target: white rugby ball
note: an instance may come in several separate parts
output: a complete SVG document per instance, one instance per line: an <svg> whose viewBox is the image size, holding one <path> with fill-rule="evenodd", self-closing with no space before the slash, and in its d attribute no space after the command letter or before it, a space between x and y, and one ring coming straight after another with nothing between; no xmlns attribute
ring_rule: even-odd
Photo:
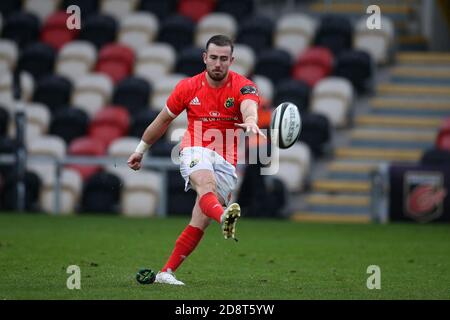
<svg viewBox="0 0 450 320"><path fill-rule="evenodd" d="M280 149L286 149L290 147L298 140L301 130L301 126L302 126L300 114L296 105L290 102L283 102L276 108L272 114L271 123L271 137L272 143L276 144Z"/></svg>

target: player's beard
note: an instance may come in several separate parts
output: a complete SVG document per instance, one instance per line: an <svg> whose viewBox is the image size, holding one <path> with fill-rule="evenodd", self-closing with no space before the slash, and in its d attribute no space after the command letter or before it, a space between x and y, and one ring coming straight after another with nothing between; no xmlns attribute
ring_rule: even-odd
<svg viewBox="0 0 450 320"><path fill-rule="evenodd" d="M217 73L213 70L209 70L207 71L210 78L215 81L222 81L227 75L227 71L222 71L224 72Z"/></svg>

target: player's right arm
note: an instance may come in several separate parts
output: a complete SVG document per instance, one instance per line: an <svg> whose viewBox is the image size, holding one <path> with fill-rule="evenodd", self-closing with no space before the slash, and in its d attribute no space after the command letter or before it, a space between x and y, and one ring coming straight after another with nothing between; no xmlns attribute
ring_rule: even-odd
<svg viewBox="0 0 450 320"><path fill-rule="evenodd" d="M130 168L134 170L139 170L141 167L141 163L144 154L148 149L152 145L160 139L166 131L171 122L174 118L168 112L167 108L164 108L158 115L152 123L147 127L142 136L141 141L134 152L130 156L127 163Z"/></svg>

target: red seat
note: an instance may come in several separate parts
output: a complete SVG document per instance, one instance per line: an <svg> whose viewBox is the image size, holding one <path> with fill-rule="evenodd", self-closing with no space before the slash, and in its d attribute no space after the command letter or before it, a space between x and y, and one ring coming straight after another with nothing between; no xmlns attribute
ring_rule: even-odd
<svg viewBox="0 0 450 320"><path fill-rule="evenodd" d="M293 68L292 72L292 76L297 80L301 80L306 82L312 87L320 80L330 74L332 70L333 66L333 57L332 53L328 48L322 47L313 47L308 49L301 55L296 63Z"/></svg>
<svg viewBox="0 0 450 320"><path fill-rule="evenodd" d="M216 0L180 0L178 6L178 13L185 16L190 18L196 22L198 22L201 18L214 10L216 4Z"/></svg>
<svg viewBox="0 0 450 320"><path fill-rule="evenodd" d="M450 136L450 117L448 118L446 118L442 123L439 129L438 136L437 134L436 141L436 146L438 146L443 143L440 141L446 137L446 136Z"/></svg>
<svg viewBox="0 0 450 320"><path fill-rule="evenodd" d="M96 139L100 140L108 147L111 142L118 138L127 134L128 132L130 120L128 110L123 107L117 106L109 106L102 109L96 114L94 118L91 122L89 128L89 136Z"/></svg>
<svg viewBox="0 0 450 320"><path fill-rule="evenodd" d="M442 136L442 137L439 141L437 145L438 149L443 150L445 150L450 151L450 134L449 134Z"/></svg>
<svg viewBox="0 0 450 320"><path fill-rule="evenodd" d="M126 46L121 44L110 44L105 46L100 50L98 59L95 70L106 74L111 77L111 78L115 84L126 77L131 74L133 68L135 56L133 50Z"/></svg>
<svg viewBox="0 0 450 320"><path fill-rule="evenodd" d="M106 145L102 141L88 136L84 136L73 140L69 146L68 154L75 156L101 156L106 154ZM83 180L85 180L95 173L101 170L102 166L98 165L84 165L72 164L72 165L67 166L76 170L80 173Z"/></svg>
<svg viewBox="0 0 450 320"><path fill-rule="evenodd" d="M69 30L67 27L66 22L69 16L65 11L58 11L47 18L41 30L40 37L41 42L45 43L58 50L67 43L73 40L77 37L79 33L79 29L75 29Z"/></svg>

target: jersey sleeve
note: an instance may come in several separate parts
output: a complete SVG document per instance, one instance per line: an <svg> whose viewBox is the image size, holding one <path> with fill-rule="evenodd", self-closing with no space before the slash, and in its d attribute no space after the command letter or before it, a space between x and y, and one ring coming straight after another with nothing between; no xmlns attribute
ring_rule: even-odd
<svg viewBox="0 0 450 320"><path fill-rule="evenodd" d="M185 108L186 107L185 103L186 89L186 82L182 79L176 86L168 98L166 102L166 107L168 110L170 115L174 117L178 116Z"/></svg>
<svg viewBox="0 0 450 320"><path fill-rule="evenodd" d="M252 81L248 80L244 82L242 82L239 86L239 99L238 103L240 104L243 100L249 99L254 101L259 105L260 101L259 94L258 90L256 86Z"/></svg>

